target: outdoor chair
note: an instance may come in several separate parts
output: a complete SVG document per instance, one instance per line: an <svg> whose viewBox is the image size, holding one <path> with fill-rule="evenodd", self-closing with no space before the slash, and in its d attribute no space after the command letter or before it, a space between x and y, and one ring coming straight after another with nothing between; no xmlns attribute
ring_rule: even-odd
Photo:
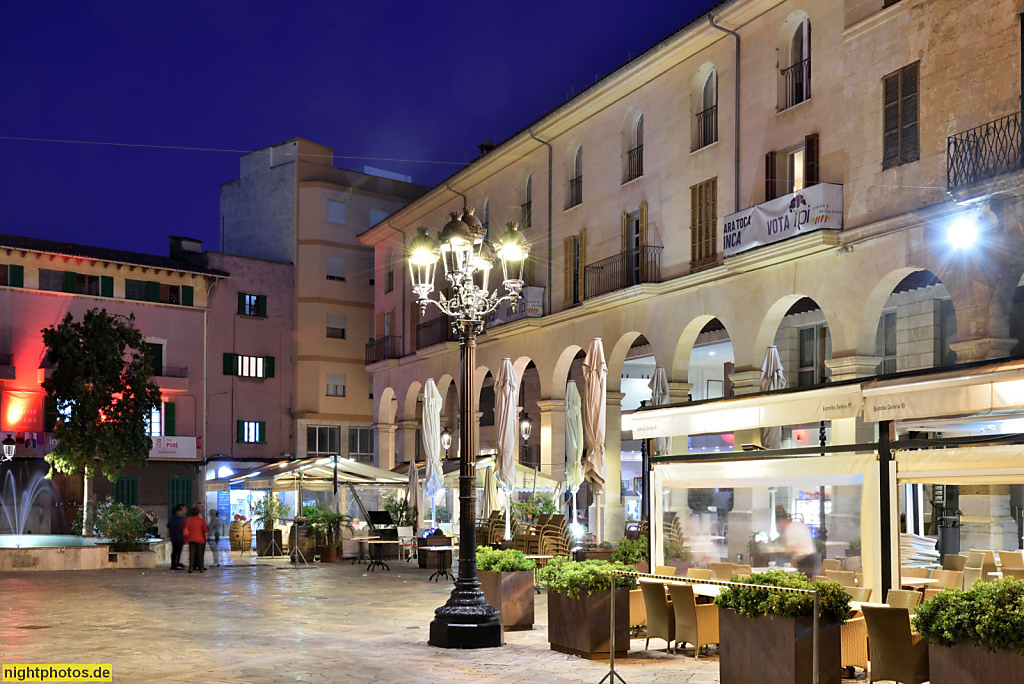
<svg viewBox="0 0 1024 684"><path fill-rule="evenodd" d="M826 570L825 573L826 577L831 581L837 582L846 587L856 587L856 581L854 572L833 570Z"/></svg>
<svg viewBox="0 0 1024 684"><path fill-rule="evenodd" d="M676 642L674 652L678 651L680 643L693 645L695 659L699 658L700 648L707 645L720 643L718 607L712 603L697 605L692 585L672 583L668 586L674 612L675 638Z"/></svg>
<svg viewBox="0 0 1024 684"><path fill-rule="evenodd" d="M928 578L928 569L923 567L912 567L906 566L901 568L901 577L918 578Z"/></svg>
<svg viewBox="0 0 1024 684"><path fill-rule="evenodd" d="M926 637L913 634L911 630L910 614L907 608L887 607L864 607L864 614L867 626L871 682L890 680L905 684L921 684L929 679L928 643Z"/></svg>
<svg viewBox="0 0 1024 684"><path fill-rule="evenodd" d="M831 581L827 576L823 575L815 575L809 579L813 580L811 581L818 582Z"/></svg>
<svg viewBox="0 0 1024 684"><path fill-rule="evenodd" d="M650 638L659 638L666 641L666 652L671 646L671 642L675 640L675 622L673 618L672 607L668 602L663 584L656 581L640 581L640 587L642 591L647 621L647 630L645 650L649 648Z"/></svg>
<svg viewBox="0 0 1024 684"><path fill-rule="evenodd" d="M846 591L851 595L851 600L861 602L868 602L872 593L872 589L864 587L846 587Z"/></svg>
<svg viewBox="0 0 1024 684"><path fill-rule="evenodd" d="M849 620L840 627L841 651L841 667L851 668L849 674L851 679L853 674L852 668L856 667L868 671L868 634L866 622L862 615Z"/></svg>
<svg viewBox="0 0 1024 684"><path fill-rule="evenodd" d="M692 567L687 569L685 576L686 578L695 579L708 580L712 579L713 571L709 569L693 568Z"/></svg>
<svg viewBox="0 0 1024 684"><path fill-rule="evenodd" d="M734 564L725 562L710 563L713 574L713 579L720 581L727 581L735 574Z"/></svg>
<svg viewBox="0 0 1024 684"><path fill-rule="evenodd" d="M734 574L741 576L748 576L752 574L752 566L750 565L734 564Z"/></svg>
<svg viewBox="0 0 1024 684"><path fill-rule="evenodd" d="M932 589L961 588L963 580L961 572L953 570L934 569L929 573L929 577L938 581L928 588Z"/></svg>
<svg viewBox="0 0 1024 684"><path fill-rule="evenodd" d="M855 581L857 586L864 586L864 576L862 572L855 572L854 575Z"/></svg>
<svg viewBox="0 0 1024 684"><path fill-rule="evenodd" d="M922 595L919 591L907 590L890 589L886 596L886 604L890 607L906 608L912 614L916 612L916 608L921 603Z"/></svg>
<svg viewBox="0 0 1024 684"><path fill-rule="evenodd" d="M967 556L965 563L963 583L962 588L966 590L972 588L977 581L982 578L984 559L984 554L981 552L975 552L971 551Z"/></svg>
<svg viewBox="0 0 1024 684"><path fill-rule="evenodd" d="M1017 550L1019 551L1000 551L999 554L1001 569L1005 572L1007 568L1014 569L1024 569L1024 552Z"/></svg>
<svg viewBox="0 0 1024 684"><path fill-rule="evenodd" d="M1010 577L1019 580L1024 580L1024 568L1017 568L1007 567L1003 569L1003 578Z"/></svg>
<svg viewBox="0 0 1024 684"><path fill-rule="evenodd" d="M823 559L821 565L821 569L823 573L829 570L841 570L841 561L837 559Z"/></svg>
<svg viewBox="0 0 1024 684"><path fill-rule="evenodd" d="M399 557L405 554L407 563L415 554L417 545L414 530L411 525L406 527L398 527L397 532L399 543Z"/></svg>
<svg viewBox="0 0 1024 684"><path fill-rule="evenodd" d="M674 566L670 566L660 565L656 566L654 574L663 575L668 575L672 576L676 575L677 568Z"/></svg>
<svg viewBox="0 0 1024 684"><path fill-rule="evenodd" d="M942 567L943 569L947 570L964 571L967 559L966 556L955 554L946 554L943 556Z"/></svg>
<svg viewBox="0 0 1024 684"><path fill-rule="evenodd" d="M994 551L990 550L980 550L972 549L971 554L981 553L983 557L981 569L980 579L984 582L989 582L996 578L989 574L997 570L995 559ZM970 557L967 566L974 567L975 564L971 562Z"/></svg>

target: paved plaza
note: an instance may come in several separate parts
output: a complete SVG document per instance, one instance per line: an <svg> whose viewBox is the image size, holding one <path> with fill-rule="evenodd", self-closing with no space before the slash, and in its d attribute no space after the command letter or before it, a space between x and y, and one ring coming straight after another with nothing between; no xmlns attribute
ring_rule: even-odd
<svg viewBox="0 0 1024 684"><path fill-rule="evenodd" d="M428 582L432 569L421 570L412 562L391 562L391 571L366 572L365 567L344 562L297 569L282 561L241 559L235 554L231 565L209 568L206 573L128 570L0 574L0 661L26 663L111 663L117 682L600 682L608 663L593 662L551 651L548 646L546 593L536 596L536 622L534 631L506 633L506 647L471 651L442 650L427 645L428 626L434 609L443 604L453 584ZM641 651L644 640L633 640L634 653L617 668L628 684L666 682L718 683L718 659Z"/></svg>

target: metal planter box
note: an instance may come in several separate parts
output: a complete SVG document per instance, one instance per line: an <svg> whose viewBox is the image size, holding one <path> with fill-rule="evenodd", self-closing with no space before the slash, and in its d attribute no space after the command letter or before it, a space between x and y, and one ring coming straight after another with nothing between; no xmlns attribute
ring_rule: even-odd
<svg viewBox="0 0 1024 684"><path fill-rule="evenodd" d="M575 598L548 591L548 637L551 649L589 659L605 659L609 657L610 615L611 604L609 591L591 595L583 594ZM615 632L616 657L626 657L630 646L629 625L629 589L619 587L615 592L616 627Z"/></svg>
<svg viewBox="0 0 1024 684"><path fill-rule="evenodd" d="M1017 681L1024 670L1024 657L1008 649L1001 649L995 652L989 652L970 643L959 643L951 647L929 644L929 667L931 684L986 684L1003 681Z"/></svg>
<svg viewBox="0 0 1024 684"><path fill-rule="evenodd" d="M771 616L752 618L739 615L730 609L721 609L719 615L720 647L720 684L748 684L753 681L762 684L810 684L813 680L812 651L813 618L809 617L794 619ZM840 625L828 620L819 620L819 684L841 684L841 652Z"/></svg>
<svg viewBox="0 0 1024 684"><path fill-rule="evenodd" d="M499 610L505 631L532 630L534 622L534 571L503 572L478 571L478 576L483 593L489 604Z"/></svg>

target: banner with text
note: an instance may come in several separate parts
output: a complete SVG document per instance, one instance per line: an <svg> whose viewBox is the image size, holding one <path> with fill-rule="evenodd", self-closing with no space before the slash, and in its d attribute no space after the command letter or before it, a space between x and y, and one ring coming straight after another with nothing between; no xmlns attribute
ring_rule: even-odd
<svg viewBox="0 0 1024 684"><path fill-rule="evenodd" d="M153 446L149 455L150 460L198 460L197 437L152 437Z"/></svg>
<svg viewBox="0 0 1024 684"><path fill-rule="evenodd" d="M841 230L843 214L843 185L819 183L794 193L752 207L725 217L723 233L724 256L729 257L756 247L781 241L799 235L821 230Z"/></svg>

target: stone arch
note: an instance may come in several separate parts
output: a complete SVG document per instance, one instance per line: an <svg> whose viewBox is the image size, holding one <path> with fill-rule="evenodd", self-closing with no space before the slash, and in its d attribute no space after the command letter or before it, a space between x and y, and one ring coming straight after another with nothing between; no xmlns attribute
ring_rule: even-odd
<svg viewBox="0 0 1024 684"><path fill-rule="evenodd" d="M643 334L636 331L630 331L621 335L617 341L611 347L605 346L606 360L608 367L607 391L612 392L619 392L621 388L622 371L627 356L635 341Z"/></svg>
<svg viewBox="0 0 1024 684"><path fill-rule="evenodd" d="M401 410L403 420L417 420L417 406L418 398L422 390L423 384L419 381L412 381L406 391L405 398Z"/></svg>
<svg viewBox="0 0 1024 684"><path fill-rule="evenodd" d="M570 369L578 353L585 350L578 345L569 345L560 353L555 363L551 376L550 399L565 399L565 387L567 383Z"/></svg>
<svg viewBox="0 0 1024 684"><path fill-rule="evenodd" d="M376 405L376 422L380 424L394 424L397 414L397 396L395 390L389 386L384 388Z"/></svg>
<svg viewBox="0 0 1024 684"><path fill-rule="evenodd" d="M484 366L478 366L474 374L474 385L471 397L472 405L472 410L477 413L480 409L480 395L485 381L488 376L494 377L488 367Z"/></svg>
<svg viewBox="0 0 1024 684"><path fill-rule="evenodd" d="M718 104L718 76L716 66L711 62L704 62L698 68L690 85L690 107L692 124L691 129L691 149L695 150L709 144L712 140L705 140L700 125L700 114L707 109Z"/></svg>
<svg viewBox="0 0 1024 684"><path fill-rule="evenodd" d="M787 313L794 304L808 296L803 294L790 294L782 297L770 307L763 318L758 330L753 351L755 357L763 357L765 349L774 343L777 331ZM833 332L833 338L843 339ZM756 358L756 362L760 363L760 358Z"/></svg>
<svg viewBox="0 0 1024 684"><path fill-rule="evenodd" d="M453 377L451 374L446 373L441 375L436 382L437 387L442 400L446 400L449 392L449 388L456 385L456 393L457 391L457 386ZM444 410L449 407L444 406Z"/></svg>
<svg viewBox="0 0 1024 684"><path fill-rule="evenodd" d="M696 317L687 324L677 342L673 354L670 366L666 368L670 382L688 382L688 370L689 362L697 337L706 325L717 317L711 315L701 315Z"/></svg>
<svg viewBox="0 0 1024 684"><path fill-rule="evenodd" d="M729 386L726 363L735 363L735 350L732 337L728 328L719 316L702 315L695 318L687 324L679 338L673 359L673 368L669 375L670 382L684 382L691 385L691 397L696 400L730 395L728 391ZM712 389L712 383L720 380L722 384ZM703 334L702 347L697 346Z"/></svg>
<svg viewBox="0 0 1024 684"><path fill-rule="evenodd" d="M875 352L876 334L879 319L886 303L896 286L912 273L927 270L922 268L912 267L902 267L894 270L885 275L874 287L866 299L858 327L856 345L856 351L858 355L873 356Z"/></svg>

